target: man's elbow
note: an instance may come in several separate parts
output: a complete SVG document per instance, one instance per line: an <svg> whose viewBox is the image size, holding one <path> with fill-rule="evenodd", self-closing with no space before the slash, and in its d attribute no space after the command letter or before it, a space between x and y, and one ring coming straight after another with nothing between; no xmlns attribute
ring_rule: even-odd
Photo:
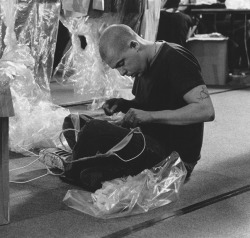
<svg viewBox="0 0 250 238"><path fill-rule="evenodd" d="M208 121L213 121L215 118L215 111L213 107L214 106L210 106L206 108L206 120L204 121L210 122Z"/></svg>

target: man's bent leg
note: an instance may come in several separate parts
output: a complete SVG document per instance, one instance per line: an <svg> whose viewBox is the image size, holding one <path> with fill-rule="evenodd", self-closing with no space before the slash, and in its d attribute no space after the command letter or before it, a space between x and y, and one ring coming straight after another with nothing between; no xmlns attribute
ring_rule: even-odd
<svg viewBox="0 0 250 238"><path fill-rule="evenodd" d="M85 189L92 190L101 187L102 182L116 178L124 177L130 175L136 175L145 169L149 169L164 159L165 157L157 143L148 137L138 133L133 134L132 138L124 148L116 152L118 156L113 155L105 158L95 157L96 153L105 153L112 148L128 135L131 130L124 128L112 124L105 121L94 119L86 123L86 124L78 135L78 140L73 150L73 160L78 160L84 157L90 156L94 156L95 158L88 160L80 161L73 164L71 171L69 171L71 177L79 181ZM144 138L146 142L145 149L144 148Z"/></svg>
<svg viewBox="0 0 250 238"><path fill-rule="evenodd" d="M71 114L66 117L65 118L62 127L64 136L70 148L73 150L74 147L76 143L76 132L73 130L76 129L74 124L73 122L74 118L72 114ZM85 125L87 121L92 119L93 118L83 115L79 115L79 128L77 129L80 129Z"/></svg>

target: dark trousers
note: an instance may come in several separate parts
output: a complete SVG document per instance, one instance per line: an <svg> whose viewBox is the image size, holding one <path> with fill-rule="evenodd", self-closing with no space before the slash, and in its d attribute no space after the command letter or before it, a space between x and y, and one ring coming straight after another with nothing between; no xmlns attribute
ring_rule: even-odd
<svg viewBox="0 0 250 238"><path fill-rule="evenodd" d="M65 131L64 135L68 143L72 150L73 157L72 160L78 162L71 164L66 169L66 176L73 178L76 181L81 180L80 176L81 172L89 168L93 168L99 171L105 171L100 182L117 178L136 175L145 169L150 169L167 157L172 151L167 151L156 140L149 136L140 134L134 134L130 142L122 149L117 152L117 155L125 161L123 161L116 156L111 156L103 158L95 155L105 153L111 149L128 135L130 129L125 128L115 125L103 120L94 119L85 115L80 115L79 125L80 129L76 140L75 131ZM183 162L186 168L187 172L186 180L188 180L197 162L200 158L200 155L195 162L191 163ZM74 128L71 115L70 115L65 118L63 125L63 129L65 130ZM93 156L96 158L87 159L80 162L80 158Z"/></svg>
<svg viewBox="0 0 250 238"><path fill-rule="evenodd" d="M119 177L138 174L145 169L149 169L167 157L165 150L159 144L159 143L149 136L136 133L125 147L117 152L118 156L125 160L124 162L116 156L111 156L106 158L102 158L97 157L93 159L82 161L73 165L70 172L76 175L80 173L80 171L90 167L98 167L103 168L107 167L117 169L120 171ZM65 131L64 135L68 143L72 150L73 160L76 161L83 157L87 157L105 153L121 141L130 131L130 129L125 128L115 125L103 120L88 118L86 121L85 116L80 117L80 131L78 134L76 141L75 131ZM63 125L63 130L74 128L71 116L70 115L65 118ZM141 155L134 159L133 158L141 153Z"/></svg>

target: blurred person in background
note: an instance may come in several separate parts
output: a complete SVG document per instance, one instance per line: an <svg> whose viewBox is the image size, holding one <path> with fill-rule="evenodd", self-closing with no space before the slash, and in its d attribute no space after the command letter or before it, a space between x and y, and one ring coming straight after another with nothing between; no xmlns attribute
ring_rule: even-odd
<svg viewBox="0 0 250 238"><path fill-rule="evenodd" d="M160 16L158 31L157 36L157 40L163 40L169 42L175 43L180 45L186 47L186 42L188 38L192 36L196 28L196 26L190 16L178 10L180 0L166 0L168 1L163 1L162 4L163 8L161 9Z"/></svg>

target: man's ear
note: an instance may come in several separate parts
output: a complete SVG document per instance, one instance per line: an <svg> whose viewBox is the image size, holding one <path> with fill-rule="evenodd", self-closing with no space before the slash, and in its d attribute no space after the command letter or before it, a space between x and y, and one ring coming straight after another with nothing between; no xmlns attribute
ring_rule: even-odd
<svg viewBox="0 0 250 238"><path fill-rule="evenodd" d="M102 24L98 30L98 37L100 37L102 33L109 25L106 23L102 23Z"/></svg>
<svg viewBox="0 0 250 238"><path fill-rule="evenodd" d="M140 46L139 43L139 42L132 40L130 43L130 48L134 48L137 52L138 51Z"/></svg>

